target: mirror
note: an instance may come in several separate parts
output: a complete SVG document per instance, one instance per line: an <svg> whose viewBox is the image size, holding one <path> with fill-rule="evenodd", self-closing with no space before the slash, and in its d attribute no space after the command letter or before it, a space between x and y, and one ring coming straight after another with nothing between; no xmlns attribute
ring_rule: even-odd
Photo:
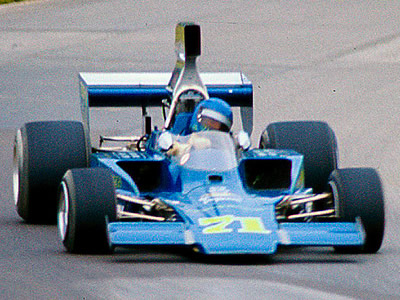
<svg viewBox="0 0 400 300"><path fill-rule="evenodd" d="M168 131L166 131L160 134L158 141L158 147L163 151L167 151L172 147L173 143L173 135Z"/></svg>
<svg viewBox="0 0 400 300"><path fill-rule="evenodd" d="M247 132L243 131L240 131L237 135L237 141L240 148L246 151L247 150L250 148L251 144L250 138Z"/></svg>

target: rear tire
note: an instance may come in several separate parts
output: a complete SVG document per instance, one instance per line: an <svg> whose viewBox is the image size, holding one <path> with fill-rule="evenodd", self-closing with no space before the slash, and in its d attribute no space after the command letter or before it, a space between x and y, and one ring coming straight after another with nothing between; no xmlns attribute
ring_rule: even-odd
<svg viewBox="0 0 400 300"><path fill-rule="evenodd" d="M88 144L83 126L80 122L68 121L49 121L45 122L38 122L26 123L22 128L18 130L15 138L14 149L14 162L13 181L14 199L17 211L20 217L30 223L54 223L56 219L58 186L65 172L71 168L77 168L88 167L89 163L90 147Z"/></svg>
<svg viewBox="0 0 400 300"><path fill-rule="evenodd" d="M271 123L264 131L261 136L259 147L263 149L292 149L299 153L304 155L305 181L305 186L313 188L315 193L319 193L325 191L326 187L326 183L332 171L337 168L338 162L338 155L336 138L334 133L327 123L319 121L295 121L291 122L283 122Z"/></svg>
<svg viewBox="0 0 400 300"><path fill-rule="evenodd" d="M115 190L111 174L107 169L97 168L91 168L87 169L74 169L67 171L61 183L58 211L58 228L59 234L64 245L68 252L75 253L104 254L112 252L109 239L107 224L116 220L116 201Z"/></svg>
<svg viewBox="0 0 400 300"><path fill-rule="evenodd" d="M384 200L383 192L381 182L378 174L374 169L368 168L355 168L353 169L340 169L333 171L329 179L329 185L334 197L336 208L339 214L339 221L346 222L354 222L357 217L360 217L365 230L366 238L363 246L349 247L345 246L335 247L336 252L357 253L376 253L380 248L383 240L385 223Z"/></svg>

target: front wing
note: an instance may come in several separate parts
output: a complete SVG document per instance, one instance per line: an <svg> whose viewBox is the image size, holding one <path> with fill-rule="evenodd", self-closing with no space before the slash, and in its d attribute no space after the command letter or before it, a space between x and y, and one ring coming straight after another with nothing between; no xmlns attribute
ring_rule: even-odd
<svg viewBox="0 0 400 300"><path fill-rule="evenodd" d="M149 222L120 222L110 223L108 226L110 241L113 246L165 245L178 246L191 246L195 247L205 254L272 254L276 252L278 245L303 246L361 246L364 242L365 236L362 223L358 220L354 223L341 223L337 222L327 223L281 223L276 230L267 230L261 233L246 233L235 231L211 234L204 232L204 228L191 228L182 222L165 222L161 223Z"/></svg>

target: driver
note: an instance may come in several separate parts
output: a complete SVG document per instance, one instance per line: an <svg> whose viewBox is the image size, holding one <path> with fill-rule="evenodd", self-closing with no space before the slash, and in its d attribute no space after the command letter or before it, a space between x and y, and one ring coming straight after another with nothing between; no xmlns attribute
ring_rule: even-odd
<svg viewBox="0 0 400 300"><path fill-rule="evenodd" d="M230 132L232 125L233 120L233 116L231 108L228 103L221 99L217 98L210 98L199 103L196 108L193 114L190 125L190 131L195 132L206 130L217 130L225 132Z"/></svg>
<svg viewBox="0 0 400 300"><path fill-rule="evenodd" d="M233 120L233 114L230 105L223 100L216 98L209 98L211 99L204 100L199 103L195 109L192 116L189 127L189 132L194 133L207 130L214 130L226 132L230 132ZM210 142L207 138L194 134L193 133L187 143L183 144L184 143L174 142L173 145L166 154L177 156L181 156L189 151L193 147L196 149L204 149L210 147Z"/></svg>

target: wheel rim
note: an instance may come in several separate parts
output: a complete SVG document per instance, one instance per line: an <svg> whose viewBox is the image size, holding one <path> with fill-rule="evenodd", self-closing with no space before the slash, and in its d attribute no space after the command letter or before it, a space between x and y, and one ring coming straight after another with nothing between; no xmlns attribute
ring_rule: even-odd
<svg viewBox="0 0 400 300"><path fill-rule="evenodd" d="M22 139L22 135L20 130L18 130L16 136L15 144L14 148L13 169L13 188L14 202L17 207L19 201L20 195L20 180L22 165L23 160Z"/></svg>
<svg viewBox="0 0 400 300"><path fill-rule="evenodd" d="M338 219L340 216L339 198L339 194L337 186L335 182L333 181L329 181L328 184L332 192L333 200L334 202L335 214Z"/></svg>
<svg viewBox="0 0 400 300"><path fill-rule="evenodd" d="M58 228L59 234L63 242L65 239L67 234L68 228L69 203L69 199L68 190L66 185L64 181L61 183L60 204L58 214Z"/></svg>

